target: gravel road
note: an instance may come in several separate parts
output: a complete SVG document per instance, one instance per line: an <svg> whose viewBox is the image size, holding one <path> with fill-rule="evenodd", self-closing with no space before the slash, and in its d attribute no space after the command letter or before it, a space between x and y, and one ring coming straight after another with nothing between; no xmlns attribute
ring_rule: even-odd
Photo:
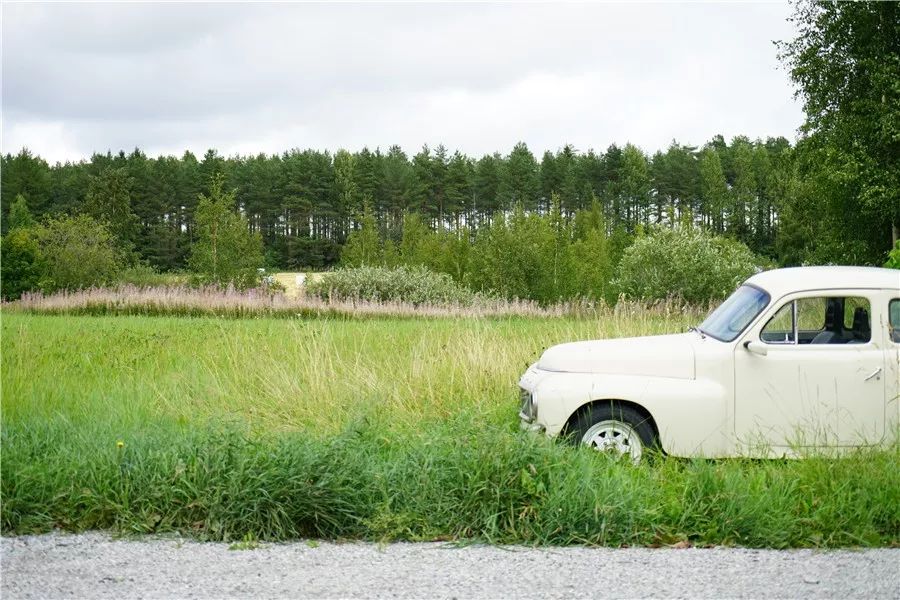
<svg viewBox="0 0 900 600"><path fill-rule="evenodd" d="M364 543L316 543L268 544L253 550L230 550L228 544L194 542L171 538L116 540L103 533L74 535L58 534L2 538L2 598L228 598L259 597L326 598L389 597L468 598L580 597L827 598L900 598L900 548L857 551L780 551L736 549L619 549L458 546L438 543L402 543L383 545Z"/></svg>

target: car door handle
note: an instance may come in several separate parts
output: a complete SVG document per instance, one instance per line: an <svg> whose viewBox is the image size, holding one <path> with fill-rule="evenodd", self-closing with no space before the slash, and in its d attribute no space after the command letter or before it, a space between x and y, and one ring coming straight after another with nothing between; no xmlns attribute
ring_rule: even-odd
<svg viewBox="0 0 900 600"><path fill-rule="evenodd" d="M878 368L866 377L865 376L864 381L868 381L872 379L878 377L879 379L881 378L877 376L879 376L883 368L879 367Z"/></svg>

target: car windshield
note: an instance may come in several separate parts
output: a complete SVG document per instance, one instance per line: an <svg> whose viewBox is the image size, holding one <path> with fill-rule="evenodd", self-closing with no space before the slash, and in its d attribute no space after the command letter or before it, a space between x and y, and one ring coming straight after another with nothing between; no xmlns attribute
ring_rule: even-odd
<svg viewBox="0 0 900 600"><path fill-rule="evenodd" d="M719 340L729 342L734 340L745 328L763 309L768 304L770 297L768 293L750 285L742 285L732 295L709 315L699 327L701 332Z"/></svg>

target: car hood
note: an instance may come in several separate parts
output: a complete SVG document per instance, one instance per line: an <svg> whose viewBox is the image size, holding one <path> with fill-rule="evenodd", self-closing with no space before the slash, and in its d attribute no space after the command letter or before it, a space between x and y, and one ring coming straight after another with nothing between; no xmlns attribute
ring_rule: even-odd
<svg viewBox="0 0 900 600"><path fill-rule="evenodd" d="M651 376L690 379L695 377L694 333L652 336L566 343L554 346L545 351L537 365L539 369L561 372Z"/></svg>

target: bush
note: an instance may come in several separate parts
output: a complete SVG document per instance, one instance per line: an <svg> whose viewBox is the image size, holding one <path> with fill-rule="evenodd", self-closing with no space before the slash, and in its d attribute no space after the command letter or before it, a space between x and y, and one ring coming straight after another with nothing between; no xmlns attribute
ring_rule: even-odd
<svg viewBox="0 0 900 600"><path fill-rule="evenodd" d="M36 228L35 233L40 253L40 259L43 266L39 288L46 293L62 289L70 290L107 285L115 282L122 269L124 261L119 241L111 234L106 226L86 215L50 219Z"/></svg>
<svg viewBox="0 0 900 600"><path fill-rule="evenodd" d="M2 239L2 260L0 260L0 295L7 300L14 300L20 297L22 293L36 289L39 285L43 270L37 239L32 228L17 227Z"/></svg>
<svg viewBox="0 0 900 600"><path fill-rule="evenodd" d="M400 266L393 268L363 266L355 268L342 269L325 275L317 281L306 282L306 293L327 300L363 300L379 302L403 302L415 305L426 304L446 304L471 305L477 296L468 289L459 285L447 274L433 272L423 267Z"/></svg>
<svg viewBox="0 0 900 600"><path fill-rule="evenodd" d="M631 299L654 300L677 297L690 302L698 302L724 298L729 294L744 280L758 270L757 259L747 246L739 242L715 236L694 228L657 228L650 235L636 240L625 252L619 266L616 284L622 294Z"/></svg>

